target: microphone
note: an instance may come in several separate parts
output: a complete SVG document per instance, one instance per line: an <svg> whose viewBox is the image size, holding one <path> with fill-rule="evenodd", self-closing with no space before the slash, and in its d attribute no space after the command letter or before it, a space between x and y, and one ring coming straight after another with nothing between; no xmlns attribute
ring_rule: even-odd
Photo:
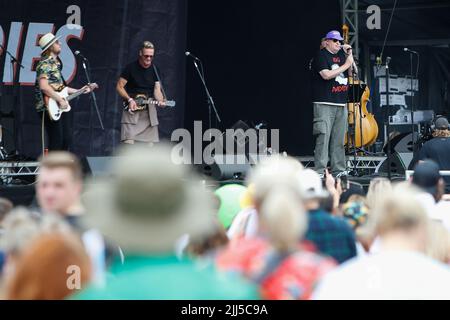
<svg viewBox="0 0 450 320"><path fill-rule="evenodd" d="M416 51L410 50L410 49L405 47L405 48L402 49L406 52L408 52L418 55L420 54Z"/></svg>
<svg viewBox="0 0 450 320"><path fill-rule="evenodd" d="M186 51L185 54L187 56L189 56L198 61L200 61L200 59L195 56L188 51Z"/></svg>
<svg viewBox="0 0 450 320"><path fill-rule="evenodd" d="M78 50L74 52L75 55L80 57L81 58L86 61L88 59L86 58L82 55L80 51L79 52Z"/></svg>

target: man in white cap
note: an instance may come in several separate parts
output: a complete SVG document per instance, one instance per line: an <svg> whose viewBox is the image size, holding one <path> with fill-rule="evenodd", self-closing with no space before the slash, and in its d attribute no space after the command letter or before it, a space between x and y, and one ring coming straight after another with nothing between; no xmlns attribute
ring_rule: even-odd
<svg viewBox="0 0 450 320"><path fill-rule="evenodd" d="M68 107L68 102L56 93L67 87L70 95L79 90L68 87L62 75L62 65L61 61L58 57L61 51L61 45L57 37L51 33L47 33L39 39L39 45L41 48L41 58L37 65L36 70L35 95L35 104L36 110L40 115L47 132L49 141L47 146L49 150L68 150L72 134L69 114L63 114L59 121L52 121L46 112L46 106L44 100L44 95L53 99L59 104L60 108L64 109ZM90 86L84 87L86 93L90 92Z"/></svg>
<svg viewBox="0 0 450 320"><path fill-rule="evenodd" d="M345 133L347 128L347 108L346 108L348 89L348 78L347 71L352 68L353 62L353 58L350 46L346 45L342 46L343 39L338 31L333 30L327 33L324 44L326 46L320 50L314 59L311 66L313 77L313 111L314 115L313 124L313 134L316 140L314 154L315 170L323 177L330 155L331 170L333 174L338 177L346 173L345 153L344 146Z"/></svg>

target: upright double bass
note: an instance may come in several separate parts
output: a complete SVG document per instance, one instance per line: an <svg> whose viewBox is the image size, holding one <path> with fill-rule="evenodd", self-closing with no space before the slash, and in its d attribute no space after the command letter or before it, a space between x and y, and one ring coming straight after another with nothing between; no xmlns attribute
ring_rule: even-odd
<svg viewBox="0 0 450 320"><path fill-rule="evenodd" d="M378 126L373 114L369 113L367 109L367 104L370 99L370 91L368 86L366 86L362 95L360 102L354 103L348 103L348 125L353 128L352 134L346 133L345 140L345 145L349 148L355 147L356 148L360 148L372 145L376 140L378 136ZM349 85L356 85L363 84L356 72L355 76L349 74ZM348 26L344 24L343 29L344 42L348 44Z"/></svg>

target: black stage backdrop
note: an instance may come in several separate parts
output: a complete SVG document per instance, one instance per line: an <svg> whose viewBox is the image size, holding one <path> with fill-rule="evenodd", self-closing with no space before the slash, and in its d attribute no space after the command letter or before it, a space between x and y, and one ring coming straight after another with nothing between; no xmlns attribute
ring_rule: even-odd
<svg viewBox="0 0 450 320"><path fill-rule="evenodd" d="M204 1L190 0L188 11L188 50L203 60L208 85L222 119L222 124L217 126L222 129L229 128L238 120L247 121L249 125L263 120L267 121L270 127L280 129L280 149L294 155L311 155L313 150L312 127L312 109L310 93L310 75L308 69L309 60L318 49L321 39L329 30L341 28L339 1L294 1L290 0L268 1L247 0L213 1ZM204 92L192 63L188 60L187 71L187 110L185 118L185 126L192 129L193 120L202 120L204 129L208 122L208 108Z"/></svg>
<svg viewBox="0 0 450 320"><path fill-rule="evenodd" d="M0 66L3 113L13 110L15 118L15 133L16 147L19 154L31 157L40 155L41 145L40 119L34 109L33 83L35 78L33 57L39 57L39 50L37 46L38 35L52 31L62 36L64 72L71 86L77 88L85 84L86 78L79 59L75 59L73 52L79 50L89 59L93 80L101 86L96 92L99 110L106 130L101 129L95 110L88 95L84 95L72 103L73 112L69 113L73 119L73 140L72 151L81 156L109 155L119 143L120 133L121 102L115 90L115 85L121 70L125 64L137 58L137 53L140 43L144 40L151 40L156 46L155 64L159 67L168 98L177 100L177 107L169 110L159 110L160 126L160 133L163 138L170 137L171 131L183 125L184 105L185 62L184 53L186 38L186 2L182 0L94 0L60 0L56 1L40 0L0 0L0 43L19 58L25 68L15 74L21 83L14 91L10 82L10 62L4 53L0 58ZM71 28L70 24L79 24L84 29ZM79 22L72 14L79 12L80 16ZM13 93L17 93L14 102Z"/></svg>

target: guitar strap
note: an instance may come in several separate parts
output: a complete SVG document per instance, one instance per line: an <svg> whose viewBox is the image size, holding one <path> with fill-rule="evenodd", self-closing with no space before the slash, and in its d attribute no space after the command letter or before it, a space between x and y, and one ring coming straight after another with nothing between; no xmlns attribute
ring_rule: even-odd
<svg viewBox="0 0 450 320"><path fill-rule="evenodd" d="M61 59L60 60L59 55L57 58L59 62L59 69L61 76L62 82L63 80L64 87L67 87L67 84L65 78L63 76L62 71L63 67L63 63Z"/></svg>

